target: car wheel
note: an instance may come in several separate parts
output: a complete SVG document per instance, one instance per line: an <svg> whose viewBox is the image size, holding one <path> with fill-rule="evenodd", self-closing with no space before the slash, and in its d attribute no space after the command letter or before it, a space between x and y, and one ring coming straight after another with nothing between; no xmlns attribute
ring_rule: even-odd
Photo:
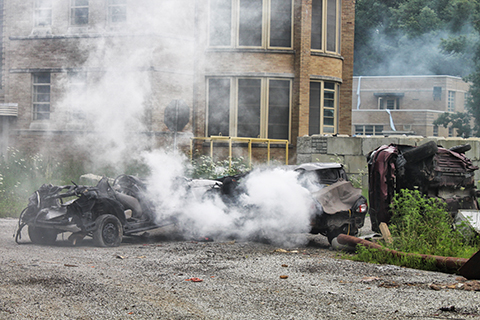
<svg viewBox="0 0 480 320"><path fill-rule="evenodd" d="M349 230L349 225L347 224L345 224L339 228L336 228L327 232L327 238L330 244L332 244L332 240L337 237L338 237L339 234L348 234L353 235L357 233L357 232L352 229L352 227L351 226Z"/></svg>
<svg viewBox="0 0 480 320"><path fill-rule="evenodd" d="M412 163L418 162L428 157L435 155L438 150L438 147L435 141L430 141L420 146L414 148L410 150L403 152L404 157L407 162Z"/></svg>
<svg viewBox="0 0 480 320"><path fill-rule="evenodd" d="M95 221L96 227L95 231L93 233L93 238L95 246L104 247L115 247L119 246L122 241L123 233L123 228L121 222L116 216L109 214L99 216Z"/></svg>
<svg viewBox="0 0 480 320"><path fill-rule="evenodd" d="M57 232L53 229L49 229L31 226L28 226L28 234L31 241L35 244L47 245L51 245L55 243L57 236Z"/></svg>

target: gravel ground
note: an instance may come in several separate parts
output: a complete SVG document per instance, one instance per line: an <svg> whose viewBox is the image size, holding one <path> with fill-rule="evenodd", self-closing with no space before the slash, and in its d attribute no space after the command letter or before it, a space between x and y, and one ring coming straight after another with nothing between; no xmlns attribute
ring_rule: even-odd
<svg viewBox="0 0 480 320"><path fill-rule="evenodd" d="M422 271L387 265L375 265L341 259L337 252L329 250L328 242L323 236L310 237L314 245L298 248L280 248L263 243L231 241L205 242L168 240L163 236L171 231L155 234L148 240L140 238L125 238L121 246L116 248L96 248L88 238L74 248L60 238L55 246L39 246L30 244L27 233L23 232L22 244L16 244L13 237L17 221L13 219L0 219L0 249L2 260L0 267L0 319L413 319L480 319L480 292L465 290L471 282L464 283L455 275ZM195 277L203 280L195 283Z"/></svg>

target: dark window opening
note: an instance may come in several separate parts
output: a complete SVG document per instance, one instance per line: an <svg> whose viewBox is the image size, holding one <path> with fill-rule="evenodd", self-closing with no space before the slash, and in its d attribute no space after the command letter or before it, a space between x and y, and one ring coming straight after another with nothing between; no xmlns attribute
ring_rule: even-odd
<svg viewBox="0 0 480 320"><path fill-rule="evenodd" d="M321 82L310 82L310 96L309 119L309 135L318 134L320 133L320 125L321 93Z"/></svg>
<svg viewBox="0 0 480 320"><path fill-rule="evenodd" d="M208 136L221 135L226 136L230 136L229 128L230 106L230 79L209 79L208 96L209 100L208 107Z"/></svg>
<svg viewBox="0 0 480 320"><path fill-rule="evenodd" d="M311 48L317 50L323 50L322 44L323 26L323 0L312 0L312 15L311 38Z"/></svg>
<svg viewBox="0 0 480 320"><path fill-rule="evenodd" d="M290 81L278 80L269 80L269 94L268 129L268 139L283 139L287 140L289 137L289 116L290 108L289 110L290 102Z"/></svg>
<svg viewBox="0 0 480 320"><path fill-rule="evenodd" d="M240 0L239 23L239 46L259 47L262 46L262 34L263 0Z"/></svg>
<svg viewBox="0 0 480 320"><path fill-rule="evenodd" d="M441 100L442 91L442 87L435 86L434 88L433 86L433 99L436 100Z"/></svg>
<svg viewBox="0 0 480 320"><path fill-rule="evenodd" d="M50 96L51 82L49 73L38 73L33 75L33 120L48 120L50 117Z"/></svg>
<svg viewBox="0 0 480 320"><path fill-rule="evenodd" d="M292 11L291 13L292 7L291 0L271 0L270 35L270 47L291 47L291 38L292 30L291 26L292 22Z"/></svg>
<svg viewBox="0 0 480 320"><path fill-rule="evenodd" d="M89 0L72 0L71 3L71 16L72 22L70 22L74 25L84 25L88 24L89 14Z"/></svg>
<svg viewBox="0 0 480 320"><path fill-rule="evenodd" d="M261 79L238 79L238 107L237 130L237 137L253 137L255 138L260 136L260 121L261 99Z"/></svg>
<svg viewBox="0 0 480 320"><path fill-rule="evenodd" d="M328 0L327 7L327 23L326 38L327 44L326 46L328 51L336 52L337 51L336 47L337 25L337 0Z"/></svg>

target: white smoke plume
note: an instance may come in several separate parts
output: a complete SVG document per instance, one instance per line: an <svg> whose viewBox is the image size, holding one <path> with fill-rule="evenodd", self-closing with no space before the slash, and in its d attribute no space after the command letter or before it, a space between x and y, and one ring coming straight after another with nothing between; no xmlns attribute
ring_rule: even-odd
<svg viewBox="0 0 480 320"><path fill-rule="evenodd" d="M157 222L161 225L163 220L173 216L178 219L178 223L186 237L212 237L218 239L242 239L267 240L279 245L288 246L302 245L306 241L306 237L292 237L291 234L305 233L309 231L312 214L312 200L309 191L301 186L297 178L298 173L291 170L285 170L280 168L262 169L256 169L240 180L239 188L243 191L232 198L225 197L221 198L219 193L210 193L211 185L205 186L199 186L193 181L183 178L184 169L182 157L169 154L162 150L143 154L152 171L152 175L147 179L151 198L154 202L157 215Z"/></svg>

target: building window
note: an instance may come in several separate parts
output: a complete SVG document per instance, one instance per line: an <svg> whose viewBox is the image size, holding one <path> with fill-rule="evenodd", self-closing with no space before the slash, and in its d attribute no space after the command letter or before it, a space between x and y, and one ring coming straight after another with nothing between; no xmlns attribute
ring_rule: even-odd
<svg viewBox="0 0 480 320"><path fill-rule="evenodd" d="M52 0L35 0L35 4L34 19L35 26L50 26L52 23Z"/></svg>
<svg viewBox="0 0 480 320"><path fill-rule="evenodd" d="M433 100L441 100L442 91L442 87L435 86L434 88L433 86Z"/></svg>
<svg viewBox="0 0 480 320"><path fill-rule="evenodd" d="M340 50L341 2L341 0L312 0L311 49L317 51L335 53L339 54Z"/></svg>
<svg viewBox="0 0 480 320"><path fill-rule="evenodd" d="M209 137L218 135L240 137L279 139L288 140L290 130L291 80L263 78L211 78L208 82L208 90L207 133Z"/></svg>
<svg viewBox="0 0 480 320"><path fill-rule="evenodd" d="M87 72L68 72L69 90L68 94L70 102L70 109L69 116L70 120L82 120L86 118L83 105L86 101L87 79Z"/></svg>
<svg viewBox="0 0 480 320"><path fill-rule="evenodd" d="M310 97L309 120L309 135L318 134L333 134L337 132L337 115L338 95L339 85L333 82L310 82Z"/></svg>
<svg viewBox="0 0 480 320"><path fill-rule="evenodd" d="M293 0L210 0L209 46L214 47L230 47L253 48L275 48L292 49L292 34Z"/></svg>
<svg viewBox="0 0 480 320"><path fill-rule="evenodd" d="M383 126L381 125L355 125L355 135L363 135L367 136L378 135L383 135Z"/></svg>
<svg viewBox="0 0 480 320"><path fill-rule="evenodd" d="M447 111L450 112L454 112L455 110L455 92L453 91L448 91L448 98Z"/></svg>
<svg viewBox="0 0 480 320"><path fill-rule="evenodd" d="M89 0L71 0L71 24L74 25L84 25L88 24L89 14Z"/></svg>
<svg viewBox="0 0 480 320"><path fill-rule="evenodd" d="M50 117L50 98L51 84L50 73L34 73L33 76L33 120L48 120Z"/></svg>
<svg viewBox="0 0 480 320"><path fill-rule="evenodd" d="M113 24L122 23L126 22L127 18L127 0L108 0L108 20L109 24Z"/></svg>
<svg viewBox="0 0 480 320"><path fill-rule="evenodd" d="M454 136L453 127L448 127L448 137L453 137Z"/></svg>
<svg viewBox="0 0 480 320"><path fill-rule="evenodd" d="M378 100L378 108L380 109L384 109L395 110L399 109L399 98L383 97L379 97Z"/></svg>
<svg viewBox="0 0 480 320"><path fill-rule="evenodd" d="M433 127L433 136L438 137L438 127L439 126L435 125Z"/></svg>

